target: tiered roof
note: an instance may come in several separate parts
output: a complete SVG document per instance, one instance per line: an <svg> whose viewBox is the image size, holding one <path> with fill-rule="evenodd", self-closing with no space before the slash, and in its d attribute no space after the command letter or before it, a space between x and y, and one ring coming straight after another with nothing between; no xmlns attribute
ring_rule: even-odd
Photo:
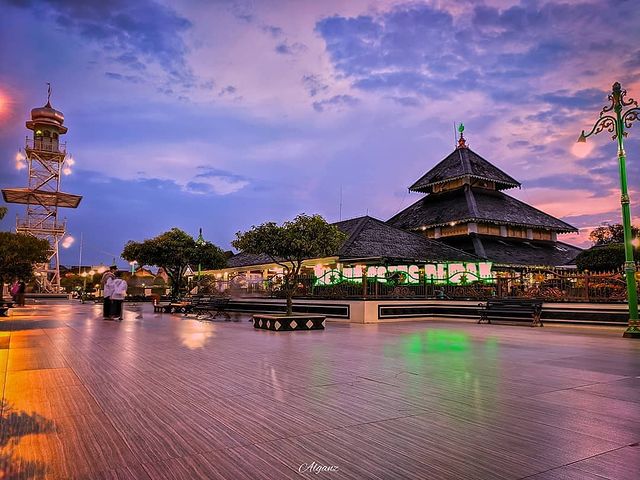
<svg viewBox="0 0 640 480"><path fill-rule="evenodd" d="M467 147L463 134L464 128L461 124L458 147L409 187L410 191L428 194L392 217L387 223L396 228L415 231L430 228L472 223L501 225L542 230L559 233L578 232L577 228L506 194L502 190L522 186L519 182ZM581 249L559 242L547 240L534 240L497 236L469 232L464 235L439 237L439 241L500 264L552 266L572 264Z"/></svg>
<svg viewBox="0 0 640 480"><path fill-rule="evenodd" d="M425 261L462 260L477 260L475 256L437 241L428 239L422 235L396 228L382 221L369 216L363 216L334 224L349 236L337 253L340 261L356 260L377 258L387 260Z"/></svg>
<svg viewBox="0 0 640 480"><path fill-rule="evenodd" d="M562 242L542 241L533 241L521 239L470 234L466 236L440 238L440 240L450 245L463 250L476 253L479 257L489 260L499 265L512 266L563 266L575 264L575 259L582 249Z"/></svg>
<svg viewBox="0 0 640 480"><path fill-rule="evenodd" d="M474 152L464 144L455 150L435 166L408 188L412 192L431 193L434 185L444 183L458 179L468 177L486 181L495 182L496 189L501 190L522 186L519 182Z"/></svg>
<svg viewBox="0 0 640 480"><path fill-rule="evenodd" d="M562 233L569 232L577 232L578 229L567 223L543 212L502 192L464 186L466 187L437 194L432 194L420 199L391 218L387 223L397 228L411 230L427 227L443 226L453 223L478 222L546 229Z"/></svg>

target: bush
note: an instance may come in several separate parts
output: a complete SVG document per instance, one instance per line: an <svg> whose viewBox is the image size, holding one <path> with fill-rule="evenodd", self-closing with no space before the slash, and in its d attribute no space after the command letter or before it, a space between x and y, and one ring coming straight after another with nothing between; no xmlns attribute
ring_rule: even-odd
<svg viewBox="0 0 640 480"><path fill-rule="evenodd" d="M582 271L587 270L595 272L603 272L619 270L624 267L625 258L624 245L619 243L602 246L596 246L582 252L576 257L576 263L578 270ZM640 253L638 249L634 249L634 258L636 261L640 260Z"/></svg>

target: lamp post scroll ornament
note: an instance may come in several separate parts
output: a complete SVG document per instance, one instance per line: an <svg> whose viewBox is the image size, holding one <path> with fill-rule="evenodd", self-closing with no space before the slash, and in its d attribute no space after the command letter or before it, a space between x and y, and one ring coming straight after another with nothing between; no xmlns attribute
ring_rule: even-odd
<svg viewBox="0 0 640 480"><path fill-rule="evenodd" d="M633 254L630 203L627 184L626 155L624 148L624 139L627 135L626 129L630 128L633 122L640 118L640 108L638 108L638 102L631 98L625 99L627 92L623 90L619 82L615 82L612 87L612 92L608 97L610 104L605 106L601 111L598 119L591 130L587 133L583 130L578 138L577 142L585 142L588 137L598 134L605 130L613 134L612 139L617 140L617 151L620 181L621 185L621 202L624 238L625 262L625 272L629 313L628 327L624 333L624 337L640 338L640 322L638 316L638 300L635 275L636 269Z"/></svg>

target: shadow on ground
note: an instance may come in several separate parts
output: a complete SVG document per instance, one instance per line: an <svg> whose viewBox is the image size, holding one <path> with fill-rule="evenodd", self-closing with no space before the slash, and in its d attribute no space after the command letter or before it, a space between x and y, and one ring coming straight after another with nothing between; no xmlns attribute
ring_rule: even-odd
<svg viewBox="0 0 640 480"><path fill-rule="evenodd" d="M55 422L35 413L29 414L23 411L16 411L7 403L3 401L1 405L2 413L0 420L0 479L4 480L31 479L43 477L48 471L47 465L40 461L24 459L16 453L16 449L23 437L35 434L46 434L55 432Z"/></svg>

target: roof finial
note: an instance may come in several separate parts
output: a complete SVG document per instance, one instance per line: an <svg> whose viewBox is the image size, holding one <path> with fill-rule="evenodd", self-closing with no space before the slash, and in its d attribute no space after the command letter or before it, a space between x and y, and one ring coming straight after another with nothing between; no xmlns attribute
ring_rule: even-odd
<svg viewBox="0 0 640 480"><path fill-rule="evenodd" d="M47 107L51 107L50 103L51 91L51 83L49 82L47 82L48 89L47 90L47 103L46 105Z"/></svg>
<svg viewBox="0 0 640 480"><path fill-rule="evenodd" d="M460 132L460 137L458 141L458 145L457 148L459 149L463 148L467 148L466 141L463 135L464 130L465 128L463 123L461 123L458 128L459 134Z"/></svg>
<svg viewBox="0 0 640 480"><path fill-rule="evenodd" d="M197 239L196 240L196 245L204 245L206 242L202 234L202 228L199 228L199 234Z"/></svg>

